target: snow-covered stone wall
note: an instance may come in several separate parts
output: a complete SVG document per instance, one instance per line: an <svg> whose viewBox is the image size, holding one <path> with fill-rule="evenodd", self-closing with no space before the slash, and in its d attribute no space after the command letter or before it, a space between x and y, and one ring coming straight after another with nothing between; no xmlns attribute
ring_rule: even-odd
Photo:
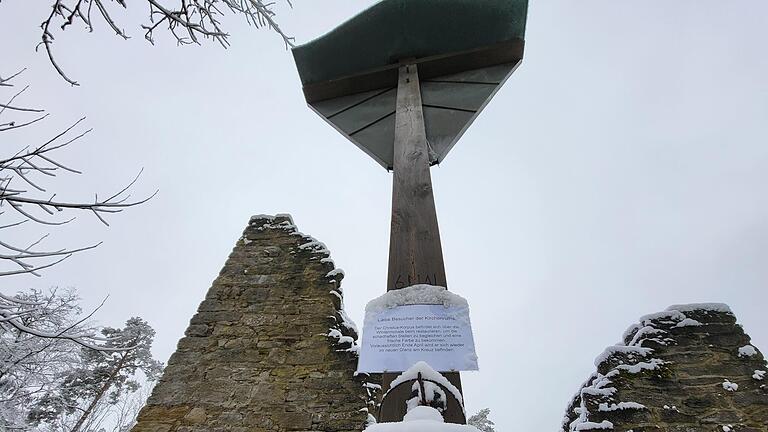
<svg viewBox="0 0 768 432"><path fill-rule="evenodd" d="M344 273L335 267L323 243L298 232L289 216L254 216L192 320L146 406L132 432L171 432L240 431L244 432L323 431L350 432L363 430L368 419L365 409L375 385L364 382L364 377L355 377L357 332L343 312L341 281Z"/></svg>
<svg viewBox="0 0 768 432"><path fill-rule="evenodd" d="M768 430L768 368L762 354L754 347L728 307L721 304L672 305L667 311L645 316L625 332L622 342L606 349L595 361L597 370L585 383L568 406L562 431L612 430L624 432L675 431L735 431L752 432Z"/></svg>

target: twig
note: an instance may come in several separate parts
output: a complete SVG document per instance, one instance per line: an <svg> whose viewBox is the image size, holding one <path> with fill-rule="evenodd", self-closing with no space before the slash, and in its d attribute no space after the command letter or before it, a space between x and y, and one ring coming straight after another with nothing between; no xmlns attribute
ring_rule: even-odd
<svg viewBox="0 0 768 432"><path fill-rule="evenodd" d="M154 32L161 27L165 27L179 45L200 44L202 39L212 39L226 49L229 45L229 34L223 29L219 18L224 15L221 9L227 9L234 14L244 16L248 23L258 28L265 27L279 34L287 48L294 46L294 38L286 35L275 20L274 3L261 0L181 0L178 9L166 6L167 0L144 0L149 7L149 22L139 26L145 31L144 38L152 44L155 43ZM113 18L110 12L111 3L103 0L53 0L50 14L41 24L42 35L38 47L44 45L49 61L57 72L65 81L74 86L80 85L67 75L57 61L53 51L54 34L51 25L60 22L59 28L64 31L77 21L82 22L89 31L93 31L92 11L94 6L105 23L122 39L130 38ZM114 0L120 6L126 9L127 3L123 0ZM293 7L291 0L285 0L289 6ZM0 78L0 86L6 82ZM87 11L82 10L87 3Z"/></svg>
<svg viewBox="0 0 768 432"><path fill-rule="evenodd" d="M22 220L12 220L0 225L0 229L12 229L28 222L49 226L59 226L73 222L76 212L89 212L105 225L109 225L106 216L146 202L156 195L157 191L147 198L131 201L129 191L141 176L143 169L126 185L104 199L99 199L97 195L92 202L56 199L57 194L52 194L48 197L41 197L34 194L47 191L40 180L54 178L62 172L77 174L82 173L57 160L60 151L89 133L90 129L79 133L75 132L86 118L80 118L50 139L37 146L25 146L14 153L0 159L0 208L9 208ZM96 248L99 244L78 248L51 250L36 250L37 245L47 238L48 234L40 236L29 246L19 246L0 240L0 262L7 263L19 269L0 269L0 277L23 274L40 275L40 271L51 267L69 258L74 254ZM47 113L30 120L19 123L12 121L0 125L0 132L31 126L47 118ZM18 76L20 72L0 81L10 87L11 78ZM29 87L25 87L10 99L8 106ZM30 188L22 188L15 185L20 181L25 182ZM9 217L6 211L0 211L0 216ZM66 215L66 218L56 218L57 214ZM70 10L70 16L81 16ZM68 9L60 4L59 9ZM79 2L75 8L82 7Z"/></svg>

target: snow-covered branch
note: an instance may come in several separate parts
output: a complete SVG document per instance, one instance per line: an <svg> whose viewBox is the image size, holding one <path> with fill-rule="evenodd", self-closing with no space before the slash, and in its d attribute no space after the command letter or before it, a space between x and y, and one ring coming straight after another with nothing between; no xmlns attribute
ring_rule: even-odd
<svg viewBox="0 0 768 432"><path fill-rule="evenodd" d="M32 290L14 295L0 293L0 430L25 430L54 431L95 430L108 417L117 418L117 424L130 424L146 394L135 395L142 385L154 381L161 370L161 364L152 358L150 350L155 331L140 318L130 318L122 329L96 327L88 322L100 306L88 314L83 314L79 306L79 298L73 290L43 292Z"/></svg>
<svg viewBox="0 0 768 432"><path fill-rule="evenodd" d="M15 296L0 294L0 337L7 337L9 333L16 340L31 338L67 340L83 347L102 352L123 351L125 347L119 348L104 343L105 339L98 335L97 329L85 325L88 319L103 306L104 302L87 315L72 322L68 320L75 314L79 314L78 297L72 293L58 295L55 290L48 294L44 294L40 291L32 290L31 294L19 294ZM16 360L8 365L0 365L0 378L6 372L5 368L15 364Z"/></svg>
<svg viewBox="0 0 768 432"><path fill-rule="evenodd" d="M77 294L70 290L44 292L37 290L11 295L6 293L0 294L0 315L4 317L0 325L0 428L26 430L24 411L32 402L43 395L59 380L59 376L78 363L78 346L74 340L96 345L88 336L97 334L97 330L85 322L84 317L80 317L81 311ZM41 334L60 337L43 338L36 335Z"/></svg>

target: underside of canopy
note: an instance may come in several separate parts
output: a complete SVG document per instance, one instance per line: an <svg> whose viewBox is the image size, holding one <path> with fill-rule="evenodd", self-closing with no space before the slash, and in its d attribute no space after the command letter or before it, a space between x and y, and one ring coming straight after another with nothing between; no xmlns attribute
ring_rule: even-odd
<svg viewBox="0 0 768 432"><path fill-rule="evenodd" d="M433 78L420 80L423 113L431 164L440 163L515 68L518 63L509 63ZM316 112L386 169L393 169L393 147L395 132L396 87L384 88L317 102L310 105Z"/></svg>
<svg viewBox="0 0 768 432"><path fill-rule="evenodd" d="M432 165L441 162L453 146L522 60L527 6L527 0L385 0L380 2L318 39L295 48L293 52L307 102L323 118L385 168L392 169L398 68L404 64L417 64L420 81L425 126Z"/></svg>

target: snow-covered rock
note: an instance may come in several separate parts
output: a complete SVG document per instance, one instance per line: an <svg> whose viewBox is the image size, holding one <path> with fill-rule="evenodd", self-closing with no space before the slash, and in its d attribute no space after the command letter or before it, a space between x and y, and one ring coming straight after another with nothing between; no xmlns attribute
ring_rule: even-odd
<svg viewBox="0 0 768 432"><path fill-rule="evenodd" d="M728 391L733 392L737 391L739 387L740 386L736 383L730 382L730 381L726 379L722 384L722 388Z"/></svg>
<svg viewBox="0 0 768 432"><path fill-rule="evenodd" d="M757 351L755 347L751 345L747 345L743 346L738 349L739 357L749 357L753 356L757 354Z"/></svg>
<svg viewBox="0 0 768 432"><path fill-rule="evenodd" d="M728 306L720 303L699 303L687 305L674 305L664 311L643 316L625 332L619 343L606 349L595 361L596 370L583 385L567 409L561 431L566 432L606 429L618 431L644 430L649 423L663 430L712 430L711 420L737 418L744 423L728 425L729 430L740 430L768 424L768 417L763 409L766 387L761 385L766 376L766 364L762 354L753 346ZM695 406L687 402L692 398L703 403Z"/></svg>

